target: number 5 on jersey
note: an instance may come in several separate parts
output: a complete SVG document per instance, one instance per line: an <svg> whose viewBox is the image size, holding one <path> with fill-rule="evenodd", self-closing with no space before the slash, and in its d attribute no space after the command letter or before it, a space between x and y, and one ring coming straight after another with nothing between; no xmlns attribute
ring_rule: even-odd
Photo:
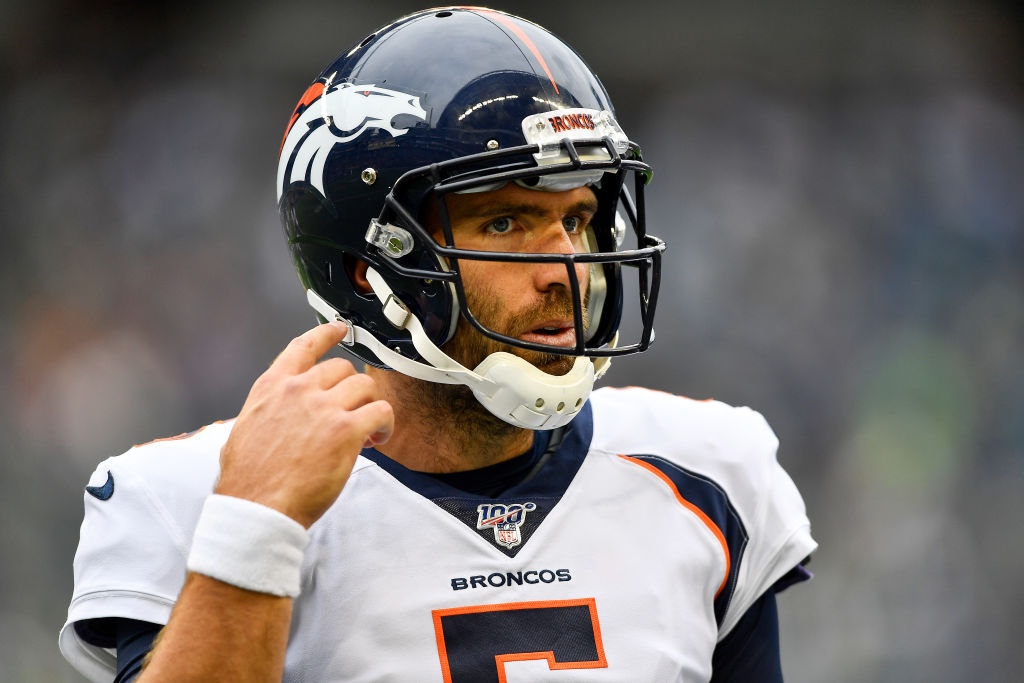
<svg viewBox="0 0 1024 683"><path fill-rule="evenodd" d="M443 676L446 683L506 683L504 663L510 661L547 660L550 670L607 668L594 598L584 599L513 603L433 610L433 618Z"/></svg>

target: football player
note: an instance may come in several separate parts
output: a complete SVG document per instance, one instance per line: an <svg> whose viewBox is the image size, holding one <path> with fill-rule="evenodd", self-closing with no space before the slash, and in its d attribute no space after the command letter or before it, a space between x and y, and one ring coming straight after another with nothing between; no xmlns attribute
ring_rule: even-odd
<svg viewBox="0 0 1024 683"><path fill-rule="evenodd" d="M99 465L87 487L72 602L59 644L66 658L91 680L484 681L781 681L775 593L807 575L800 564L815 548L800 495L776 460L776 438L758 413L712 401L700 402L638 388L590 391L613 357L643 351L651 344L664 243L645 231L644 192L652 171L619 123L602 83L569 46L532 22L485 8L454 7L422 11L380 28L338 57L306 90L287 124L280 150L277 189L284 231L308 301L322 323L291 342L255 384L236 419L132 449ZM319 359L338 344L366 366L361 373L345 358Z"/></svg>

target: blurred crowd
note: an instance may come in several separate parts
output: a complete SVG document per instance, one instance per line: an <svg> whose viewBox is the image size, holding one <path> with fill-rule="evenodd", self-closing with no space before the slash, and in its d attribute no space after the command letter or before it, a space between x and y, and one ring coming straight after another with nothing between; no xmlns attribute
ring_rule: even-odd
<svg viewBox="0 0 1024 683"><path fill-rule="evenodd" d="M817 578L780 597L785 672L792 681L1007 681L1024 669L1024 544L1014 524L1024 518L1024 23L1012 3L758 2L661 6L620 3L523 3L501 6L544 24L576 46L606 83L624 127L656 169L648 194L649 229L669 243L654 345L646 355L618 360L605 383L638 384L698 398L711 397L760 409L781 437L781 459L804 494L820 549L810 566ZM14 681L79 681L57 652L56 639L71 594L71 567L82 511L82 488L98 461L156 437L172 435L235 414L253 380L290 338L313 323L286 252L275 209L273 185L279 139L295 101L324 64L379 24L419 6L388 0L354 8L347 3L138 3L98 11L88 3L49 0L6 8L0 35L0 285L0 432L0 677Z"/></svg>

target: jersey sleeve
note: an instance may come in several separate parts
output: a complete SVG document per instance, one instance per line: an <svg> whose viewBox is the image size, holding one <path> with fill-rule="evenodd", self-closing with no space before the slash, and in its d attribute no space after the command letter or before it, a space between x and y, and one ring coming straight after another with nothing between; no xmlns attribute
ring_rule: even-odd
<svg viewBox="0 0 1024 683"><path fill-rule="evenodd" d="M726 636L752 605L770 588L816 549L817 544L812 537L804 502L796 486L777 460L778 439L760 413L747 409L732 409L740 412L738 416L748 436L741 440L747 447L738 449L744 465L739 476L733 477L731 496L736 496L736 504L749 528L749 539L739 566L735 590L720 628L720 639Z"/></svg>
<svg viewBox="0 0 1024 683"><path fill-rule="evenodd" d="M116 670L116 652L112 636L104 632L105 618L124 618L165 625L184 583L186 558L202 501L212 488L215 470L210 470L209 460L175 444L154 444L135 448L125 454L102 462L91 476L83 496L85 512L74 562L74 589L67 620L58 638L62 654L78 671L93 681L111 681Z"/></svg>
<svg viewBox="0 0 1024 683"><path fill-rule="evenodd" d="M800 493L777 459L779 441L762 414L745 407L734 407L715 400L699 401L634 387L623 389L602 389L595 393L595 441L600 449L632 456L661 471L686 499L702 510L719 530L727 553L727 576L714 602L719 641L725 638L755 601L817 547Z"/></svg>

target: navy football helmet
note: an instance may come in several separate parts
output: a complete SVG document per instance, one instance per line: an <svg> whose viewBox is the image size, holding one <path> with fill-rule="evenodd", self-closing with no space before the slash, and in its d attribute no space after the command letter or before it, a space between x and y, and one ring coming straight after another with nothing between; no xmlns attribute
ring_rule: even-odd
<svg viewBox="0 0 1024 683"><path fill-rule="evenodd" d="M482 8L451 7L418 12L381 28L337 58L303 94L289 122L281 146L277 179L279 207L293 258L309 302L324 320L344 319L350 330L343 346L362 361L429 381L466 384L491 412L518 426L549 429L567 423L578 411L611 357L645 350L652 341L663 242L645 231L643 191L652 174L638 147L620 129L606 91L591 70L569 46L539 26L515 16ZM557 255L456 249L443 198L448 194L488 191L512 182L544 192L590 186L599 202L586 237L589 252ZM574 304L575 347L556 346L509 337L483 325L468 307L458 264L466 260L562 263L568 271ZM455 333L460 316L481 334L512 347L577 357L572 372L555 377L508 353L493 353L475 369L464 368L440 349ZM617 342L624 296L623 267L633 268L639 315L638 338L628 343ZM436 202L445 241L441 244L422 223L426 202ZM355 262L365 261L372 293L354 286L352 277ZM588 264L588 291L582 291L575 264Z"/></svg>

